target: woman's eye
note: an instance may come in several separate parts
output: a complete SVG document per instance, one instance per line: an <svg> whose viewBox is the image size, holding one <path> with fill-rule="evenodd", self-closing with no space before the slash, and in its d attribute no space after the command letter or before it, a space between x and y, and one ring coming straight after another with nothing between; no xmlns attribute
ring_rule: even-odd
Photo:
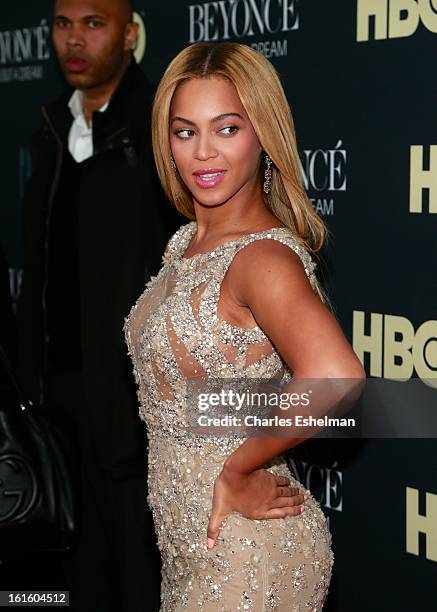
<svg viewBox="0 0 437 612"><path fill-rule="evenodd" d="M237 132L239 128L236 126L228 126L224 128L219 131L223 133L226 135L231 135Z"/></svg>
<svg viewBox="0 0 437 612"><path fill-rule="evenodd" d="M180 129L175 132L176 136L183 139L188 138L194 133L193 130L187 129Z"/></svg>

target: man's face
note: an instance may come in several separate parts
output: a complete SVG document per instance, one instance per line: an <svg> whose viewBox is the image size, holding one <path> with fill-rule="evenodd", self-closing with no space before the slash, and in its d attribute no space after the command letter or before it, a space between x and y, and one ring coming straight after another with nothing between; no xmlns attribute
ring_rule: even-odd
<svg viewBox="0 0 437 612"><path fill-rule="evenodd" d="M54 47L64 75L71 86L83 90L94 88L107 84L118 77L125 64L130 48L135 44L137 33L137 25L130 22L130 15L124 0L56 0L55 5L53 35Z"/></svg>

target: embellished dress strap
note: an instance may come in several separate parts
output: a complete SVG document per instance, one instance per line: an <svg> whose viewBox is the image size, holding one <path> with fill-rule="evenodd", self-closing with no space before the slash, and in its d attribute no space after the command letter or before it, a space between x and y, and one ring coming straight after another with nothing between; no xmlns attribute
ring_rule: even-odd
<svg viewBox="0 0 437 612"><path fill-rule="evenodd" d="M224 246L220 260L214 267L210 285L204 296L209 300L201 302L200 310L204 324L220 330L220 334L222 342L229 342L238 329L241 338L250 343L265 341L266 337L262 330L257 325L251 328L239 328L225 321L219 320L218 315L218 304L220 297L221 284L236 254L248 245L256 241L269 239L278 241L292 249L300 258L311 285L314 290L317 282L315 274L316 264L308 253L296 239L288 228L282 227L271 228L271 229L246 235Z"/></svg>
<svg viewBox="0 0 437 612"><path fill-rule="evenodd" d="M299 256L311 285L314 288L316 280L315 271L317 265L312 258L310 254L293 235L291 230L286 227L275 227L270 229L248 235L241 238L238 242L238 246L234 253L232 258L229 262L228 268L232 262L233 257L246 246L256 241L269 239L278 241L287 246L291 249Z"/></svg>
<svg viewBox="0 0 437 612"><path fill-rule="evenodd" d="M162 263L165 264L177 259L181 258L184 252L187 247L191 237L192 237L196 230L196 223L192 221L180 227L173 235L168 242L162 259Z"/></svg>
<svg viewBox="0 0 437 612"><path fill-rule="evenodd" d="M280 357L274 350L269 339L264 332L258 325L248 328L239 327L219 317L218 310L222 282L236 254L252 242L264 239L274 239L286 245L297 253L303 264L310 283L316 266L311 257L307 252L293 236L288 228L275 228L246 235L222 245L211 252L201 256L208 272L206 283L204 287L199 301L198 312L202 328L209 331L210 340L220 349L218 352L226 363L223 367L228 376L263 377L265 372L278 371L283 367Z"/></svg>

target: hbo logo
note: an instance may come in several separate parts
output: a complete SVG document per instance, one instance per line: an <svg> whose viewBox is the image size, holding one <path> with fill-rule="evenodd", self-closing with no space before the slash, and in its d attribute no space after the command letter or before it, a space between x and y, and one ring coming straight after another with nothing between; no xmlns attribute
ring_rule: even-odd
<svg viewBox="0 0 437 612"><path fill-rule="evenodd" d="M364 353L370 354L370 375L395 380L411 378L415 369L417 374L426 384L437 388L437 320L431 320L423 322L416 331L411 323L406 317L376 313L370 313L370 320L369 333L365 334L365 313L361 311L353 311L353 347L358 357L364 362Z"/></svg>
<svg viewBox="0 0 437 612"><path fill-rule="evenodd" d="M406 37L413 35L417 29L420 20L430 32L437 33L437 13L434 0L357 0L357 41L369 41L370 21L373 17L374 24L373 28L374 32L373 38L377 40Z"/></svg>

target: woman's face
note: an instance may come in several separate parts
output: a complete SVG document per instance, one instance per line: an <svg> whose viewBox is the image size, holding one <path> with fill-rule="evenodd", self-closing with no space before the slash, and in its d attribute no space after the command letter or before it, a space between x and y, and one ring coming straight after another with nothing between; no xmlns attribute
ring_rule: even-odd
<svg viewBox="0 0 437 612"><path fill-rule="evenodd" d="M259 168L261 148L256 134L233 85L229 81L219 78L207 78L187 80L177 88L172 101L170 117L170 137L173 156L180 175L196 202L205 206L217 206L225 203L235 196L253 197L255 189L261 195L261 187L259 177Z"/></svg>

